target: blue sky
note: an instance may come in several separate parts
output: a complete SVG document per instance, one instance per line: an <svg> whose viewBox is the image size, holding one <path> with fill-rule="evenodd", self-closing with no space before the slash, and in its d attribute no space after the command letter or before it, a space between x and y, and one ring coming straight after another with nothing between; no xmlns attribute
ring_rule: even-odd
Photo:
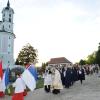
<svg viewBox="0 0 100 100"><path fill-rule="evenodd" d="M38 50L38 53L39 63L48 61L50 58L57 57L61 57L63 56L73 62L73 63L85 58L94 51L98 49L98 44L100 41L100 0L10 0L11 6L14 10L15 11L14 18L14 32L16 36L14 50L14 58L16 58L19 52L26 43L30 43L32 46ZM6 4L7 0L0 0L0 10L2 10L2 8L6 6Z"/></svg>

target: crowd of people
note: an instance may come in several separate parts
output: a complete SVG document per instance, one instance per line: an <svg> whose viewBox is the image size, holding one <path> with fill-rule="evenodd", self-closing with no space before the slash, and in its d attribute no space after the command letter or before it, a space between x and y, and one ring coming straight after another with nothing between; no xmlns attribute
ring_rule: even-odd
<svg viewBox="0 0 100 100"><path fill-rule="evenodd" d="M52 92L54 94L58 94L60 93L60 89L61 90L64 88L70 88L76 81L80 81L80 84L83 84L83 80L85 80L85 75L92 75L94 73L98 74L99 72L99 66L97 64L93 65L74 65L70 64L67 66L52 66L52 67L50 66L46 67L46 69L44 75L44 89L47 93ZM12 84L15 89L13 90L15 90L13 96L12 95L12 100L24 100L24 96L26 96L27 95L26 86L22 78L21 77L21 73L17 73L17 77L16 81ZM3 85L1 80L0 83L0 97L4 97L5 93L5 89L3 88L4 86L3 87L4 83ZM26 65L26 69L29 68L30 65Z"/></svg>
<svg viewBox="0 0 100 100"><path fill-rule="evenodd" d="M89 65L85 65L83 66L87 75L91 75L95 73L98 74L99 72L99 65L97 64L93 64Z"/></svg>
<svg viewBox="0 0 100 100"><path fill-rule="evenodd" d="M59 66L47 67L44 74L44 89L47 93L49 92L53 92L51 93L56 94L60 93L60 90L64 88L70 88L70 86L72 86L76 81L80 81L81 84L83 84L83 80L85 80L85 75L90 75L94 73L99 73L99 67L96 63L96 65L83 65L85 66L79 65L73 65L69 64L68 66L60 67Z"/></svg>

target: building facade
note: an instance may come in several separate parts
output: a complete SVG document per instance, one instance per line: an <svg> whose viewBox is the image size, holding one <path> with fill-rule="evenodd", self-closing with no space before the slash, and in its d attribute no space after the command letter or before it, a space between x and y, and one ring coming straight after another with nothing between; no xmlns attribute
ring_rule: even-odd
<svg viewBox="0 0 100 100"><path fill-rule="evenodd" d="M69 61L69 60L64 57L59 57L57 58L51 58L49 62L48 61L48 66L56 67L55 66L61 67L65 67L73 64Z"/></svg>
<svg viewBox="0 0 100 100"><path fill-rule="evenodd" d="M0 60L1 60L3 65L3 69L8 68L6 67L13 68L14 66L14 56L13 58L14 50L14 44L15 34L13 32L13 19L14 11L10 6L9 0L8 0L7 5L7 6L3 8L2 13L2 20L0 22Z"/></svg>

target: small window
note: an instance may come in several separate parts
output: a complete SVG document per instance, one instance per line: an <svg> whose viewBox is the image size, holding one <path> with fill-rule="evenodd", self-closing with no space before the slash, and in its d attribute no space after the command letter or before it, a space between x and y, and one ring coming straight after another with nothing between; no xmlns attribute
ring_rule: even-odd
<svg viewBox="0 0 100 100"><path fill-rule="evenodd" d="M11 22L11 18L9 18L9 22Z"/></svg>
<svg viewBox="0 0 100 100"><path fill-rule="evenodd" d="M10 54L10 52L7 53Z"/></svg>
<svg viewBox="0 0 100 100"><path fill-rule="evenodd" d="M10 29L10 24L9 27Z"/></svg>
<svg viewBox="0 0 100 100"><path fill-rule="evenodd" d="M10 61L7 62L10 63Z"/></svg>
<svg viewBox="0 0 100 100"><path fill-rule="evenodd" d="M11 14L9 14L9 17L11 17Z"/></svg>
<svg viewBox="0 0 100 100"><path fill-rule="evenodd" d="M11 37L8 38L11 39Z"/></svg>

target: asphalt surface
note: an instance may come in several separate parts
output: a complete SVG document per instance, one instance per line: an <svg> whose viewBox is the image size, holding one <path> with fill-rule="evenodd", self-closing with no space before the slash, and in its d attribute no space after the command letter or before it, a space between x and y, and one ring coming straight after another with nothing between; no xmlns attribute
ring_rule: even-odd
<svg viewBox="0 0 100 100"><path fill-rule="evenodd" d="M61 93L57 95L55 95L51 93L45 93L44 89L42 88L43 89L38 89L33 92L29 92L27 96L26 95L25 100L100 100L100 78L95 75L91 75L93 76L86 76L86 80L84 81L82 85L81 85L79 81L76 82L73 86L68 89L65 89L65 87L62 91L61 89ZM0 100L11 100L11 97L9 96L5 96L5 98L0 98Z"/></svg>

